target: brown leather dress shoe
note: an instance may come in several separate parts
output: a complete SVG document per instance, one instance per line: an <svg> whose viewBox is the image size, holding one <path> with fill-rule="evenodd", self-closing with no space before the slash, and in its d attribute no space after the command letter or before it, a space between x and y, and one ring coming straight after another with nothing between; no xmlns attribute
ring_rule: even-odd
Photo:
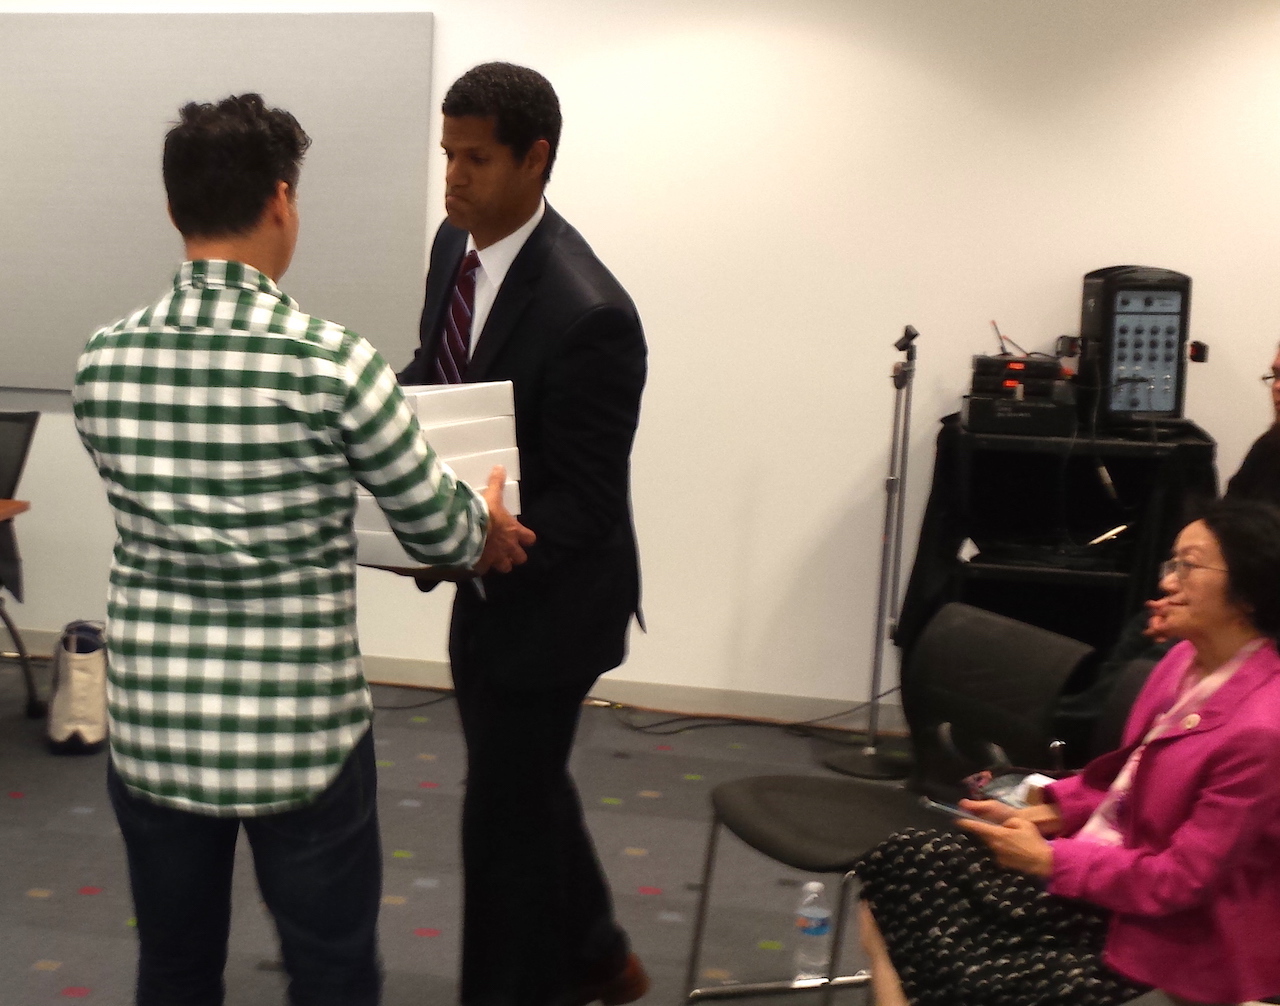
<svg viewBox="0 0 1280 1006"><path fill-rule="evenodd" d="M650 979L636 953L630 953L623 968L610 979L580 988L571 1000L572 1006L587 1006L592 1003L600 1002L607 1006L622 1006L636 1001L646 994L650 987Z"/></svg>

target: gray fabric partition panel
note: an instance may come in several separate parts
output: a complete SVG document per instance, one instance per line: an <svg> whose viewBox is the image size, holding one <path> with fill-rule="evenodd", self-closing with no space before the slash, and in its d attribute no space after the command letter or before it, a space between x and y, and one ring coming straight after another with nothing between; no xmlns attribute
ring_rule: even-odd
<svg viewBox="0 0 1280 1006"><path fill-rule="evenodd" d="M425 265L428 134L435 112L430 92L433 15L425 13L335 14L78 14L0 13L0 90L5 135L0 143L0 387L69 389L78 354L92 331L163 294L183 254L180 238L168 220L160 168L162 141L182 104L256 90L271 104L291 110L312 138L299 189L301 232L298 252L280 286L308 312L333 319L365 335L395 367L404 365L416 344Z"/></svg>

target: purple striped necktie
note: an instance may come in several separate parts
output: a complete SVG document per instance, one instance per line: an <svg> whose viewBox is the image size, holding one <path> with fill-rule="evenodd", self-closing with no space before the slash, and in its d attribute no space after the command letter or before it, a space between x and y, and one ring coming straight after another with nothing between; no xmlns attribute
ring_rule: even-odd
<svg viewBox="0 0 1280 1006"><path fill-rule="evenodd" d="M434 362L433 375L436 384L462 384L469 359L470 341L476 282L476 272L481 263L475 250L468 252L462 261L453 288L448 311L445 315L444 326Z"/></svg>

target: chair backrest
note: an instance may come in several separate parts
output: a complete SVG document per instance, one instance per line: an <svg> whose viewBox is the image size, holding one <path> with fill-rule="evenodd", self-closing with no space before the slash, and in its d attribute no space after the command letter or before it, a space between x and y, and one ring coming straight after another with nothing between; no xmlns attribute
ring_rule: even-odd
<svg viewBox="0 0 1280 1006"><path fill-rule="evenodd" d="M923 721L923 732L911 726L918 746L921 733L935 731L940 724L949 724L951 737L956 747L980 768L991 762L986 745L997 744L1016 766L1051 768L1052 714L1062 688L1070 676L1095 651L1086 644L1010 618L960 603L949 603L939 610L917 641L904 683L904 707L907 703L908 679L913 699L907 714Z"/></svg>
<svg viewBox="0 0 1280 1006"><path fill-rule="evenodd" d="M1116 680L1096 722L1090 742L1090 756L1095 757L1120 747L1125 725L1134 702L1154 667L1157 661L1152 659L1136 659L1128 662Z"/></svg>
<svg viewBox="0 0 1280 1006"><path fill-rule="evenodd" d="M0 499L14 498L28 454L40 412L0 412Z"/></svg>

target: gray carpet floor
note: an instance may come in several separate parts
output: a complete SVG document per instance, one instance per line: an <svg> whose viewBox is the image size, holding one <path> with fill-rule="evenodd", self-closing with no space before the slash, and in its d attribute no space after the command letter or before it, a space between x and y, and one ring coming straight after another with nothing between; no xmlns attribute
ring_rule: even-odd
<svg viewBox="0 0 1280 1006"><path fill-rule="evenodd" d="M124 1006L132 1002L135 939L123 849L104 790L105 755L53 758L43 746L42 723L24 720L17 668L0 664L0 1006L32 1006L78 998L100 1006ZM818 759L831 745L772 727L738 724L660 736L634 731L611 709L586 708L572 762L596 845L614 891L617 913L655 982L644 1003L675 1005L681 997L709 818L708 793L719 782L759 774L826 774ZM386 867L380 941L387 975L385 1006L455 1003L460 907L458 824L464 772L463 745L452 698L428 706L379 710L376 716L380 808ZM813 877L781 866L729 836L721 842L701 984L786 979L792 971L792 921L801 883ZM227 971L227 1006L268 1006L285 1001L273 927L258 898L246 845L238 854L233 927ZM375 687L377 705L407 707L438 697L440 693ZM846 972L862 964L855 938L843 962ZM861 990L842 990L840 1003L862 1003ZM814 1001L804 993L796 998L753 1002ZM643 723L660 717L633 713Z"/></svg>

